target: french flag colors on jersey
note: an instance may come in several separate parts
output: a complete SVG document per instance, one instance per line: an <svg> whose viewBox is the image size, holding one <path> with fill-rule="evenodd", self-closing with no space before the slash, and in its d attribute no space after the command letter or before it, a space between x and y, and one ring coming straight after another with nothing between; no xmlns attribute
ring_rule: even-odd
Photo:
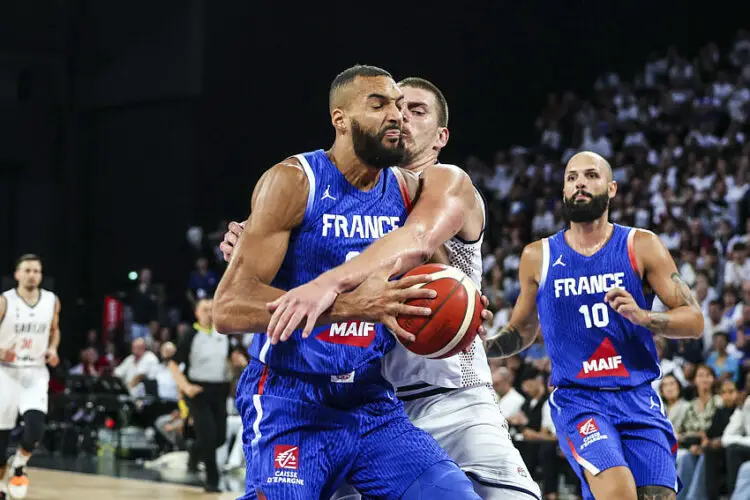
<svg viewBox="0 0 750 500"><path fill-rule="evenodd" d="M536 300L542 333L552 365L551 385L559 387L635 387L660 377L660 367L652 332L631 322L620 315L604 302L604 295L612 288L623 288L633 296L639 307L650 311L654 296L644 293L644 284L638 271L633 248L633 240L636 229L615 225L610 240L592 256L585 256L573 250L566 242L563 230L543 240L543 263L539 288Z"/></svg>
<svg viewBox="0 0 750 500"><path fill-rule="evenodd" d="M357 255L375 240L404 224L410 207L410 198L401 172L394 168L383 169L376 186L366 193L352 186L322 150L295 156L300 162L309 181L307 205L303 223L292 232L285 258L271 286L288 290L306 283ZM300 330L295 331L290 339L272 346L265 332L254 336L250 349L251 355L272 368L301 373L332 375L343 375L351 372L373 360L380 358L395 345L395 339L381 324L353 321L317 327L309 339L302 339Z"/></svg>

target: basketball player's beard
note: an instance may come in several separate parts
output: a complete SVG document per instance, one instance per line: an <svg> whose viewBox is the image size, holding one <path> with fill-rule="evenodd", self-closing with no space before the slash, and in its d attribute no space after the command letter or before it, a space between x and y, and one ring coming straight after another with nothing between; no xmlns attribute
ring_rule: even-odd
<svg viewBox="0 0 750 500"><path fill-rule="evenodd" d="M592 195L589 193L576 192L571 198L564 198L563 203L563 216L567 222L584 223L592 222L600 218L608 208L609 202L609 197L607 191L600 195ZM579 203L575 202L575 196L582 194L591 196L590 201Z"/></svg>
<svg viewBox="0 0 750 500"><path fill-rule="evenodd" d="M400 139L397 145L391 150L383 144L383 140L386 133L391 130L401 130L392 126L385 128L375 135L373 135L364 130L356 120L352 120L351 126L353 146L356 155L367 165L377 168L384 168L401 165L403 161L405 153L404 139Z"/></svg>

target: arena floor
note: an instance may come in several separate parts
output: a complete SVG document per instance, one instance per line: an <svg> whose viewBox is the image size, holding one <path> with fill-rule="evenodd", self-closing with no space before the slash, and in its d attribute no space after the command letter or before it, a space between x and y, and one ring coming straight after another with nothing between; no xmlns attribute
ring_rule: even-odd
<svg viewBox="0 0 750 500"><path fill-rule="evenodd" d="M27 500L58 500L62 498L69 498L79 500L164 500L201 499L233 500L240 496L244 489L244 482L240 477L226 476L222 478L221 486L225 493L206 494L200 486L200 478L181 470L152 470L130 461L115 461L103 463L94 457L34 456L28 470L30 485Z"/></svg>
<svg viewBox="0 0 750 500"><path fill-rule="evenodd" d="M157 483L152 481L122 478L57 470L30 468L29 473L31 483L27 500L58 500L62 498L74 498L78 500L107 500L111 499L126 500L141 500L148 499L173 500L211 498L223 500L237 499L238 494L234 493L211 494L205 493L198 487L166 483Z"/></svg>

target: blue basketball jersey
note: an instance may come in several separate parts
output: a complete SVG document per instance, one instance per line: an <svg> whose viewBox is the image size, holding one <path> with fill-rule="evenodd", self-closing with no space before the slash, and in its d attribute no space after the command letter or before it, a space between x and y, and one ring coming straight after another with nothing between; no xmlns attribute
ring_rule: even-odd
<svg viewBox="0 0 750 500"><path fill-rule="evenodd" d="M542 333L552 365L551 384L555 386L610 387L634 387L656 379L661 373L652 332L625 319L604 302L605 293L615 287L623 288L633 296L639 307L650 311L654 295L644 293L644 284L638 272L633 248L634 228L615 225L610 241L592 256L584 256L573 250L566 242L563 230L543 240L543 262L538 293L536 298Z"/></svg>
<svg viewBox="0 0 750 500"><path fill-rule="evenodd" d="M272 285L285 291L302 285L359 254L376 239L403 225L407 217L410 201L403 175L395 168L383 169L374 188L366 192L353 187L322 150L295 156L300 162L308 179L309 191L303 223L292 232L285 258ZM345 375L375 359L380 358L395 345L395 337L380 324L354 321L316 327L309 339L302 339L301 330L297 330L288 340L272 346L266 333L255 334L250 348L250 354L272 368L300 373L335 375Z"/></svg>

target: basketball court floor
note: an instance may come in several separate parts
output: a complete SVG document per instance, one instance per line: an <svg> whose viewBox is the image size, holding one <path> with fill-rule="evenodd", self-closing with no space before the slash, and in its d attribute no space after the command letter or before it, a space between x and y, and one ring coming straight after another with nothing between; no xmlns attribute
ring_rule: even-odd
<svg viewBox="0 0 750 500"><path fill-rule="evenodd" d="M244 482L241 478L229 475L222 478L221 486L225 493L205 493L200 485L200 478L181 470L151 470L130 461L118 461L104 462L94 457L79 457L42 456L33 457L28 471L30 484L27 500L57 500L64 499L87 500L181 500L204 499L233 500L241 496L244 490Z"/></svg>

